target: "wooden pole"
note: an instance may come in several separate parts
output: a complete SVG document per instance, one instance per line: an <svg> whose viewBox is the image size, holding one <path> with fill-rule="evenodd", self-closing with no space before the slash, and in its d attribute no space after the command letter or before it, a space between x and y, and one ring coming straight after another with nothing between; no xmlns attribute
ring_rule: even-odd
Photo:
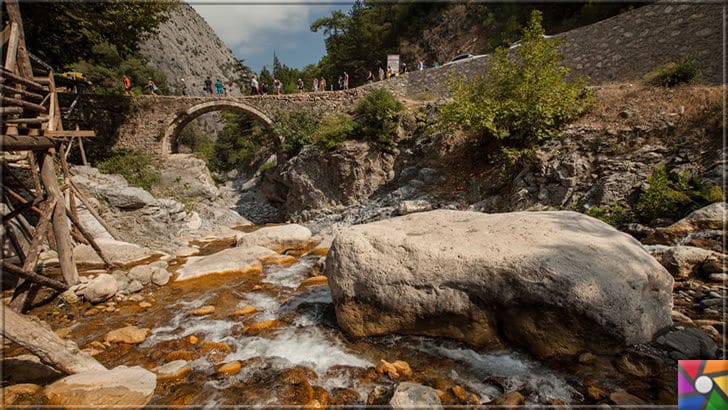
<svg viewBox="0 0 728 410"><path fill-rule="evenodd" d="M44 286L63 292L69 288L66 284L33 272L24 270L21 268L5 261L2 261L2 267L7 271L30 280Z"/></svg>
<svg viewBox="0 0 728 410"><path fill-rule="evenodd" d="M24 263L26 259L24 250L18 238L17 233L15 227L11 224L7 224L5 227L5 233L10 240L12 245L15 250L16 254L23 263Z"/></svg>
<svg viewBox="0 0 728 410"><path fill-rule="evenodd" d="M106 370L106 368L87 353L80 350L74 341L63 340L50 330L46 329L38 319L16 313L3 304L2 309L2 334L12 341L22 346L37 356L45 363L68 374L72 374L90 371Z"/></svg>
<svg viewBox="0 0 728 410"><path fill-rule="evenodd" d="M71 236L65 211L65 206L56 206L53 211L52 222L58 255L62 273L66 282L70 286L75 285L78 281L78 274L74 260L71 243ZM53 154L54 150L50 149L41 162L41 179L49 195L55 197L59 203L64 203L64 198L57 183L53 160Z"/></svg>
<svg viewBox="0 0 728 410"><path fill-rule="evenodd" d="M83 144L83 138L78 137L77 139L81 155L82 163L85 166L89 165L88 164L85 151ZM77 128L78 130L78 125Z"/></svg>
<svg viewBox="0 0 728 410"><path fill-rule="evenodd" d="M27 51L19 5L17 0L5 0L8 19L11 22L17 24L18 34L17 63L20 74L24 77L33 79L33 74L28 51Z"/></svg>
<svg viewBox="0 0 728 410"><path fill-rule="evenodd" d="M11 71L15 71L17 53L19 36L18 35L18 24L15 22L10 22L10 36L8 46L6 50L5 68Z"/></svg>
<svg viewBox="0 0 728 410"><path fill-rule="evenodd" d="M35 152L30 151L28 154L28 158L31 168L35 191L35 196L39 196L42 195L42 189L38 172L37 165L36 156Z"/></svg>

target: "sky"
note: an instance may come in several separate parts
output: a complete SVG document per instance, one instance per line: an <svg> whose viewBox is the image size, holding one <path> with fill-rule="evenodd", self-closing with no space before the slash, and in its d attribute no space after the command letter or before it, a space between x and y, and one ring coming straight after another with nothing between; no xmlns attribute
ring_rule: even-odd
<svg viewBox="0 0 728 410"><path fill-rule="evenodd" d="M271 70L274 51L282 63L290 67L299 68L318 62L325 53L325 48L323 32L314 33L310 31L311 23L321 17L330 15L332 10L341 9L348 12L354 1L336 0L332 1L322 0L267 0L189 0L188 2L207 22L238 59L243 59L245 64L258 74L265 64Z"/></svg>

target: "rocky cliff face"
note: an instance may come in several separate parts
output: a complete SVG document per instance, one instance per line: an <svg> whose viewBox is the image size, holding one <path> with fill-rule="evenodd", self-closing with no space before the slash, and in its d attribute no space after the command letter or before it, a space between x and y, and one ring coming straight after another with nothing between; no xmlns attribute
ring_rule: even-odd
<svg viewBox="0 0 728 410"><path fill-rule="evenodd" d="M182 3L172 14L170 19L159 27L159 33L146 41L140 47L143 54L166 74L170 88L176 93L181 93L183 78L186 84L187 95L204 95L203 86L205 77L210 76L213 82L219 79L225 83L241 80L246 84L252 73L247 67L241 65L233 54L215 33L205 20L188 4ZM240 87L234 86L228 91L233 95L240 95Z"/></svg>

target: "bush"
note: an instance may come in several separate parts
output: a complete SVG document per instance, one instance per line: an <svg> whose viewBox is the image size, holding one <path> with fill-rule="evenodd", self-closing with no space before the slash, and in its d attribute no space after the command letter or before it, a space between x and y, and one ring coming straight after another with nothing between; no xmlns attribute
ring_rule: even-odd
<svg viewBox="0 0 728 410"><path fill-rule="evenodd" d="M475 78L472 82L466 82L464 77L450 77L449 87L454 101L443 108L442 114L444 122L457 124L467 130L480 134L486 138L499 140L516 145L529 145L554 136L567 123L576 119L590 107L592 99L583 79L565 80L570 70L562 65L562 58L558 51L559 42L543 38L540 12L534 10L519 47L515 49L513 58L509 58L509 49L499 47L491 61L491 68L484 74Z"/></svg>
<svg viewBox="0 0 728 410"><path fill-rule="evenodd" d="M629 222L629 214L626 208L619 202L612 205L607 205L600 207L592 207L586 210L585 214L598 219L610 225L617 226Z"/></svg>
<svg viewBox="0 0 728 410"><path fill-rule="evenodd" d="M263 128L244 115L227 112L223 113L222 120L224 124L223 129L218 133L212 148L212 153L208 156L209 160L208 165L212 171L224 173L240 167L247 161L251 160L259 149L272 141L272 138L269 131Z"/></svg>
<svg viewBox="0 0 728 410"><path fill-rule="evenodd" d="M123 176L131 186L141 187L146 190L150 190L153 185L159 182L160 178L160 174L155 161L152 157L146 154L134 151L121 150L117 152L111 157L96 164L96 166L101 172L109 174L119 174Z"/></svg>
<svg viewBox="0 0 728 410"><path fill-rule="evenodd" d="M177 138L177 144L179 145L188 147L195 156L203 160L208 164L213 154L215 141L213 136L201 129L197 122L193 121L182 129Z"/></svg>
<svg viewBox="0 0 728 410"><path fill-rule="evenodd" d="M399 117L404 107L394 94L387 90L383 89L377 89L368 93L356 106L355 112L361 119L358 129L361 135L377 142L389 145L393 142Z"/></svg>
<svg viewBox="0 0 728 410"><path fill-rule="evenodd" d="M689 60L684 60L680 62L675 62L660 66L645 75L645 80L649 85L671 87L680 84L685 84L694 82L699 75L699 67L693 62Z"/></svg>
<svg viewBox="0 0 728 410"><path fill-rule="evenodd" d="M321 116L318 114L306 112L298 112L290 114L281 112L277 112L275 116L273 129L276 135L283 138L283 149L288 156L294 156L306 145L312 143L314 134L318 127Z"/></svg>
<svg viewBox="0 0 728 410"><path fill-rule="evenodd" d="M673 222L683 217L694 210L715 202L723 200L723 194L721 188L714 186L705 186L696 178L683 173L670 177L664 167L659 167L647 180L649 187L640 194L634 208L637 217L642 223L660 224Z"/></svg>
<svg viewBox="0 0 728 410"><path fill-rule="evenodd" d="M322 117L317 128L312 136L312 141L317 144L322 148L326 150L331 150L347 139L353 134L355 127L354 120L348 115L339 113Z"/></svg>

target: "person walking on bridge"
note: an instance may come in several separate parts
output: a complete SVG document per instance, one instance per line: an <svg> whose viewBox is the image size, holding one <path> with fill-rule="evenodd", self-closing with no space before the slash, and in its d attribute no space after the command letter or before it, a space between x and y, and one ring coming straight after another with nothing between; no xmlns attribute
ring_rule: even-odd
<svg viewBox="0 0 728 410"><path fill-rule="evenodd" d="M125 95L129 95L130 94L131 84L130 79L125 75L124 74L122 80L123 82L125 91Z"/></svg>
<svg viewBox="0 0 728 410"><path fill-rule="evenodd" d="M374 80L374 76L371 70L369 70L366 79L367 83L372 83Z"/></svg>
<svg viewBox="0 0 728 410"><path fill-rule="evenodd" d="M251 81L250 86L251 84L251 95L259 95L260 92L258 86L258 81L255 75L253 75Z"/></svg>
<svg viewBox="0 0 728 410"><path fill-rule="evenodd" d="M319 85L319 81L318 78L314 77L312 83L312 91L317 93Z"/></svg>
<svg viewBox="0 0 728 410"><path fill-rule="evenodd" d="M326 79L323 77L322 77L319 83L320 90L322 91L326 91Z"/></svg>
<svg viewBox="0 0 728 410"><path fill-rule="evenodd" d="M378 72L379 81L383 81L385 74L385 73L382 67L380 65Z"/></svg>
<svg viewBox="0 0 728 410"><path fill-rule="evenodd" d="M216 91L216 92L218 96L223 94L223 84L218 78L215 83Z"/></svg>
<svg viewBox="0 0 728 410"><path fill-rule="evenodd" d="M349 76L347 72L344 72L343 79L343 88L344 90L348 90L349 86Z"/></svg>
<svg viewBox="0 0 728 410"><path fill-rule="evenodd" d="M212 82L209 76L205 79L204 84L204 91L206 92L207 96L212 96Z"/></svg>

